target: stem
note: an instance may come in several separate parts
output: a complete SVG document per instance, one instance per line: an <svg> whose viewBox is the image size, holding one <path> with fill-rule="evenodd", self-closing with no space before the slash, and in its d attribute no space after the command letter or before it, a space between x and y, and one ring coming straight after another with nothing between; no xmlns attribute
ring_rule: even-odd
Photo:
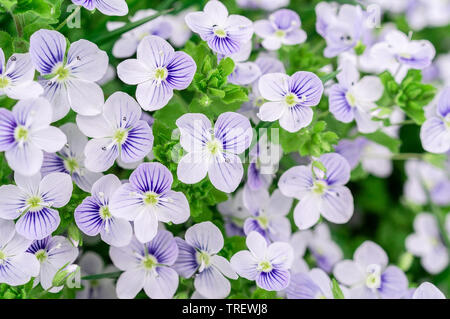
<svg viewBox="0 0 450 319"><path fill-rule="evenodd" d="M84 280L95 280L107 278L115 278L119 277L122 272L123 271L119 271L117 272L104 273L100 274L92 275L85 276L80 279Z"/></svg>
<svg viewBox="0 0 450 319"><path fill-rule="evenodd" d="M23 30L22 25L20 21L18 16L11 13L12 16L14 21L18 37L20 37L20 39L23 35Z"/></svg>
<svg viewBox="0 0 450 319"><path fill-rule="evenodd" d="M69 21L76 15L77 15L81 8L81 6L78 6L62 23L57 26L56 31L58 31L66 25L68 21Z"/></svg>
<svg viewBox="0 0 450 319"><path fill-rule="evenodd" d="M417 159L421 159L423 158L425 154L423 153L398 153L400 154L396 154L392 155L391 159L394 160L400 160Z"/></svg>
<svg viewBox="0 0 450 319"><path fill-rule="evenodd" d="M415 124L417 123L413 120L407 120L397 123L391 123L390 127L391 126L401 126L406 125Z"/></svg>

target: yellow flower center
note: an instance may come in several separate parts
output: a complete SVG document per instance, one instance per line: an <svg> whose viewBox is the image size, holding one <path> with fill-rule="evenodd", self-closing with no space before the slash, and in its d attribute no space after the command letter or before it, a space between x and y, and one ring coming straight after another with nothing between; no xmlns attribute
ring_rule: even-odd
<svg viewBox="0 0 450 319"><path fill-rule="evenodd" d="M0 77L0 89L2 89L8 86L10 82L8 78L4 77Z"/></svg>
<svg viewBox="0 0 450 319"><path fill-rule="evenodd" d="M0 252L0 261L4 260L6 257L6 256L1 250Z"/></svg>
<svg viewBox="0 0 450 319"><path fill-rule="evenodd" d="M32 211L39 210L42 206L42 200L40 197L36 196L33 196L27 199L27 206L28 206L30 211Z"/></svg>
<svg viewBox="0 0 450 319"><path fill-rule="evenodd" d="M347 91L346 96L347 101L350 105L350 106L354 107L356 104L356 99L354 95L352 93L348 92Z"/></svg>
<svg viewBox="0 0 450 319"><path fill-rule="evenodd" d="M262 271L263 272L270 272L272 269L273 268L270 262L268 261L261 261L258 266L258 270Z"/></svg>
<svg viewBox="0 0 450 319"><path fill-rule="evenodd" d="M207 143L207 148L209 152L213 155L215 155L221 152L222 152L222 146L220 142L218 140L214 139Z"/></svg>
<svg viewBox="0 0 450 319"><path fill-rule="evenodd" d="M57 78L59 81L63 81L67 79L69 76L69 70L67 69L62 65L57 68L56 69L53 73Z"/></svg>
<svg viewBox="0 0 450 319"><path fill-rule="evenodd" d="M218 37L223 38L227 36L227 32L222 28L217 28L214 30L214 34Z"/></svg>
<svg viewBox="0 0 450 319"><path fill-rule="evenodd" d="M112 216L109 210L108 206L102 206L100 209L100 216L103 220L110 219Z"/></svg>
<svg viewBox="0 0 450 319"><path fill-rule="evenodd" d="M256 218L261 227L265 229L268 227L269 223L269 218L268 220L267 216L259 216Z"/></svg>
<svg viewBox="0 0 450 319"><path fill-rule="evenodd" d="M167 69L163 67L156 68L154 76L156 80L162 81L166 79L168 75L168 73Z"/></svg>
<svg viewBox="0 0 450 319"><path fill-rule="evenodd" d="M145 204L150 206L154 206L158 203L158 199L159 195L153 192L148 192L144 194L144 196L143 200Z"/></svg>
<svg viewBox="0 0 450 319"><path fill-rule="evenodd" d="M315 181L313 185L313 192L319 195L320 195L324 194L327 188L327 183L324 181Z"/></svg>
<svg viewBox="0 0 450 319"><path fill-rule="evenodd" d="M64 161L64 165L68 172L72 173L78 169L79 167L79 165L76 159L74 158L69 158Z"/></svg>
<svg viewBox="0 0 450 319"><path fill-rule="evenodd" d="M297 104L298 102L298 97L294 93L290 93L285 96L285 101L288 106L291 107Z"/></svg>
<svg viewBox="0 0 450 319"><path fill-rule="evenodd" d="M150 255L147 255L142 261L142 266L147 270L151 270L157 265L157 261L155 257Z"/></svg>
<svg viewBox="0 0 450 319"><path fill-rule="evenodd" d="M114 141L119 144L123 144L126 140L128 136L128 131L124 129L117 129L113 137Z"/></svg>
<svg viewBox="0 0 450 319"><path fill-rule="evenodd" d="M38 260L38 261L42 263L43 262L47 259L47 252L43 249L40 250L35 253L35 255Z"/></svg>
<svg viewBox="0 0 450 319"><path fill-rule="evenodd" d="M285 37L286 33L284 30L278 30L275 32L275 36L280 37L278 38L282 38Z"/></svg>
<svg viewBox="0 0 450 319"><path fill-rule="evenodd" d="M28 139L28 129L27 129L23 126L17 126L15 129L14 134L15 140L18 141L24 142L25 141Z"/></svg>

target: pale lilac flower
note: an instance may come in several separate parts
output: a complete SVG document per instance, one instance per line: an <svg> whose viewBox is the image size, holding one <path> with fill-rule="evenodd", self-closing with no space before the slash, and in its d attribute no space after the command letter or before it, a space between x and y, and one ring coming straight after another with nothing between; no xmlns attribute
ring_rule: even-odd
<svg viewBox="0 0 450 319"><path fill-rule="evenodd" d="M285 196L277 189L270 196L268 191L264 188L255 191L245 186L243 198L244 204L251 216L245 220L244 227L244 231L247 236L253 231L256 231L266 239L268 243L278 241L288 242L291 232L291 226L289 220L286 216L289 212L292 205L293 199Z"/></svg>
<svg viewBox="0 0 450 319"><path fill-rule="evenodd" d="M50 152L56 152L63 148L67 141L66 137L62 131L57 128L49 125L52 121L52 110L50 104L42 98L19 101L14 107L12 111L0 108L0 151L4 151L7 162L12 169L23 175L33 175L40 171L43 161L43 151Z"/></svg>
<svg viewBox="0 0 450 319"><path fill-rule="evenodd" d="M290 244L293 249L293 262L291 268L291 273L293 274L300 273L304 273L309 271L309 267L304 258L311 233L309 230L304 231L298 231L293 234L292 235L289 241Z"/></svg>
<svg viewBox="0 0 450 319"><path fill-rule="evenodd" d="M336 263L340 261L343 257L342 251L338 245L332 240L330 231L326 223L319 223L315 228L310 234L307 244L308 248L315 260L317 266L324 270L325 272L330 273Z"/></svg>
<svg viewBox="0 0 450 319"><path fill-rule="evenodd" d="M177 244L173 235L169 232L161 229L152 240L146 243L141 243L134 237L128 246L120 248L111 246L110 251L110 256L115 266L124 271L118 279L116 288L117 296L121 299L133 299L143 288L148 297L154 299L168 299L172 298L176 291L178 286L178 275L173 266L177 258L179 251Z"/></svg>
<svg viewBox="0 0 450 319"><path fill-rule="evenodd" d="M131 224L127 220L115 217L110 212L109 204L115 192L122 185L119 179L114 174L109 174L96 181L92 187L91 196L86 197L80 205L75 209L74 216L78 228L84 233L90 236L100 235L103 241L112 246L121 247L129 244L132 237L132 229Z"/></svg>
<svg viewBox="0 0 450 319"><path fill-rule="evenodd" d="M4 283L13 286L23 285L30 281L31 278L38 276L40 267L37 258L33 254L26 252L27 249L32 241L25 238L17 233L16 234L14 222L0 219L0 283Z"/></svg>
<svg viewBox="0 0 450 319"><path fill-rule="evenodd" d="M119 156L124 163L132 163L142 159L149 153L153 145L153 133L147 122L140 120L142 111L134 99L127 94L122 92L117 92L110 96L104 105L102 114L95 116L86 116L78 115L76 120L79 128L86 135L93 138L87 143L84 151L85 157L85 167L91 171L96 172L102 172L108 170Z"/></svg>
<svg viewBox="0 0 450 319"><path fill-rule="evenodd" d="M323 270L318 268L315 268L306 273L298 273L291 276L291 280L289 285L286 290L288 300L289 299L334 299L332 291L332 283L329 277Z"/></svg>
<svg viewBox="0 0 450 319"><path fill-rule="evenodd" d="M279 162L283 156L283 152L280 144L276 144L270 141L268 141L267 134L263 134L250 152L250 161L247 172L247 181L246 185L253 190L257 190L261 188L268 188L272 181L273 177L277 171Z"/></svg>
<svg viewBox="0 0 450 319"><path fill-rule="evenodd" d="M375 298L394 299L402 297L408 289L408 281L402 270L395 266L388 266L388 257L382 248L375 243L370 241L366 241L356 250L352 260L344 260L339 262L334 268L333 273L337 280L343 284L350 287L349 294L351 298L362 299L371 299Z"/></svg>
<svg viewBox="0 0 450 319"><path fill-rule="evenodd" d="M249 9L262 9L268 11L272 11L289 5L290 0L237 0L237 5L242 8Z"/></svg>
<svg viewBox="0 0 450 319"><path fill-rule="evenodd" d="M228 200L224 202L219 203L217 206L218 211L221 213L225 221L225 232L228 237L236 236L240 236L244 237L245 235L243 227L245 219L250 216L250 214L244 205L243 199L244 189L240 189L235 192L234 196L230 195Z"/></svg>
<svg viewBox="0 0 450 319"><path fill-rule="evenodd" d="M396 64L399 66L406 66L407 68L422 69L429 66L436 53L434 46L427 40L411 40L403 33L397 30L394 30L387 34L384 41L376 44L371 49L371 54L374 59L385 65Z"/></svg>
<svg viewBox="0 0 450 319"><path fill-rule="evenodd" d="M313 73L309 72L299 71L291 76L281 73L264 74L259 80L259 90L262 96L268 101L261 106L258 116L262 121L267 121L271 122L279 120L280 126L290 132L296 132L310 124L312 120L313 114L311 107L319 104L324 88L321 80Z"/></svg>
<svg viewBox="0 0 450 319"><path fill-rule="evenodd" d="M39 83L32 81L34 80L35 70L31 61L30 54L14 54L10 57L5 66L5 56L3 51L0 47L0 97L4 95L8 96L9 98L18 100L38 97L43 93L43 89Z"/></svg>
<svg viewBox="0 0 450 319"><path fill-rule="evenodd" d="M300 18L296 12L288 9L280 9L270 15L268 20L259 20L254 23L255 34L264 39L262 42L263 47L268 50L278 50L283 45L297 45L305 42L307 37L306 32L301 29L301 23Z"/></svg>
<svg viewBox="0 0 450 319"><path fill-rule="evenodd" d="M172 33L172 26L165 16L160 16L140 26L122 34L120 38L115 43L112 50L113 56L117 58L127 58L134 55L142 39L149 35L158 36L167 40ZM157 11L150 9L136 11L135 15L130 18L130 22L135 22L150 16L155 15ZM117 29L126 25L125 22L109 21L106 26L109 32Z"/></svg>
<svg viewBox="0 0 450 319"><path fill-rule="evenodd" d="M74 182L79 188L86 192L90 192L92 185L104 174L89 171L84 165L85 156L84 153L84 149L88 141L88 139L81 132L74 123L66 123L60 127L61 131L67 136L67 143L59 152L53 153L49 153L45 152L42 166L40 171L43 177L53 172L61 172L71 175Z"/></svg>
<svg viewBox="0 0 450 319"><path fill-rule="evenodd" d="M166 20L170 23L172 31L170 35L169 40L174 46L179 48L184 46L190 38L192 34L191 30L189 28L186 23L185 19L186 15L194 11L190 7L190 9L185 10L176 15L167 15Z"/></svg>
<svg viewBox="0 0 450 319"><path fill-rule="evenodd" d="M424 269L431 274L437 274L443 271L448 266L449 262L448 249L442 239L438 223L438 221L435 216L429 213L421 213L415 217L414 224L414 228L415 232L406 238L405 245L408 251L412 254L421 258L421 263ZM447 233L442 235L447 236Z"/></svg>
<svg viewBox="0 0 450 319"><path fill-rule="evenodd" d="M110 82L116 78L116 71L114 67L110 64L109 64L107 68L106 72L103 77L99 80L96 82L100 85L104 85Z"/></svg>
<svg viewBox="0 0 450 319"><path fill-rule="evenodd" d="M434 153L447 153L450 149L450 87L446 87L442 92L439 98L435 116L429 117L421 127L420 137L425 150Z"/></svg>
<svg viewBox="0 0 450 319"><path fill-rule="evenodd" d="M0 187L0 218L11 220L18 219L16 223L16 232L30 240L39 240L49 236L52 232L56 230L60 222L60 217L58 211L52 208L59 208L65 206L71 198L73 186L71 178L68 174L60 173L51 173L41 179L40 173L28 177L15 173L14 178L17 185L4 185Z"/></svg>
<svg viewBox="0 0 450 319"><path fill-rule="evenodd" d="M136 96L137 100L143 109L149 111L154 111L162 108L169 102L173 95L173 90L182 90L187 88L190 84L196 71L196 65L193 59L186 53L179 51L175 52L171 45L163 39L157 36L146 36L140 43L137 50L137 59L128 59L118 65L117 70L119 78L124 82L131 85L137 85Z"/></svg>
<svg viewBox="0 0 450 319"><path fill-rule="evenodd" d="M62 34L56 31L41 29L33 34L30 39L30 51L32 62L43 78L40 82L45 91L43 96L51 103L53 110L53 121L61 119L68 113L71 107L76 112L83 115L95 115L101 113L101 108L104 102L104 96L100 86L95 82L101 79L106 72L108 65L108 57L106 53L98 48L94 43L84 40L80 40L71 44L66 56L66 48L67 44L66 39Z"/></svg>
<svg viewBox="0 0 450 319"><path fill-rule="evenodd" d="M445 170L423 161L413 160L408 160L405 165L406 175L408 177L404 185L404 195L408 201L410 201L419 205L425 205L430 199L434 204L445 206L450 204L450 198L448 195L450 191L450 179L448 175L448 171Z"/></svg>
<svg viewBox="0 0 450 319"><path fill-rule="evenodd" d="M72 243L66 238L62 236L55 236L53 237L49 236L41 240L34 240L27 250L27 252L35 255L40 264L40 272L38 278L37 276L34 282L36 286L39 282L44 290L50 289L49 292L56 293L60 291L64 286L57 287L53 287L53 279L57 272L67 264L72 264L76 259L78 255L78 249L72 245Z"/></svg>
<svg viewBox="0 0 450 319"><path fill-rule="evenodd" d="M81 291L77 291L76 298L79 299L116 299L117 297L115 291L114 279L108 278L103 278L96 280L83 280L81 281L83 288ZM79 261L79 265L81 270L81 275L84 276L94 275L118 271L118 269L112 265L105 266L103 260L96 252L88 251L82 255Z"/></svg>
<svg viewBox="0 0 450 319"><path fill-rule="evenodd" d="M102 13L106 15L113 16L123 16L128 14L128 6L125 0L71 0L74 4L83 6L88 10L92 11L96 9Z"/></svg>
<svg viewBox="0 0 450 319"><path fill-rule="evenodd" d="M434 285L433 284L428 282L424 282L415 290L413 294L412 299L446 299L444 294Z"/></svg>
<svg viewBox="0 0 450 319"><path fill-rule="evenodd" d="M278 183L278 187L285 196L296 198L300 200L294 211L294 220L296 225L302 230L309 228L318 222L320 215L329 221L334 223L341 224L348 222L352 216L354 208L353 201L353 197L349 189L344 186L350 179L350 168L348 162L340 155L332 153L322 155L317 161L327 169L324 171L319 168L312 165L292 167L283 174Z"/></svg>
<svg viewBox="0 0 450 319"><path fill-rule="evenodd" d="M238 155L244 152L250 145L253 135L251 125L247 118L237 113L231 112L227 112L221 114L218 118L213 129L210 121L204 114L196 113L189 113L184 115L177 119L176 124L181 132L180 143L184 150L189 152L183 156L178 164L177 175L180 181L187 184L194 184L205 178L207 174L214 187L224 192L231 193L237 188L243 176L243 167L241 161Z"/></svg>
<svg viewBox="0 0 450 319"><path fill-rule="evenodd" d="M176 192L171 190L173 179L172 175L168 169L163 165L157 162L143 163L132 173L129 179L129 183L123 184L114 194L110 201L109 208L113 217L134 221L134 226L135 234L138 240L145 243L151 240L156 236L158 225L158 221L165 223L171 222L177 224L183 223L189 218L190 214L189 205L185 195L180 192Z"/></svg>
<svg viewBox="0 0 450 319"><path fill-rule="evenodd" d="M293 250L289 243L281 242L274 242L268 246L266 241L263 236L256 232L252 232L247 236L246 243L249 250L238 251L231 259L231 264L233 268L240 276L249 280L256 281L257 286L269 291L280 291L286 288L289 284L291 276L289 269L290 269L293 261Z"/></svg>
<svg viewBox="0 0 450 319"><path fill-rule="evenodd" d="M234 70L228 77L228 82L234 84L240 85L242 86L250 84L260 77L261 73L259 67L255 62L247 61L250 56L252 48L252 43L253 42L249 41L241 47L239 51L233 54L227 56L233 60L235 64ZM220 60L226 56L219 54L218 55L218 60Z"/></svg>
<svg viewBox="0 0 450 319"><path fill-rule="evenodd" d="M448 1L434 0L410 0L406 9L406 15L407 21L409 26L415 30L420 30L428 26L433 27L444 26L449 24L450 18L450 5Z"/></svg>
<svg viewBox="0 0 450 319"><path fill-rule="evenodd" d="M372 114L377 108L375 102L381 98L384 88L379 78L375 76L366 76L361 79L359 73L354 65L350 63L344 63L340 72L337 76L339 83L332 86L329 92L329 109L336 119L345 123L349 123L355 120L359 131L363 133L370 133L375 131L381 126L381 122L372 120Z"/></svg>
<svg viewBox="0 0 450 319"><path fill-rule="evenodd" d="M238 276L233 270L228 260L218 254L223 247L224 243L223 235L215 225L208 221L197 224L188 229L185 234L185 240L178 237L175 239L179 250L178 258L175 263L174 267L180 275L185 278L189 278L195 275L194 286L199 293L206 298L219 299L227 297L230 292L231 288L230 282L226 277L236 280Z"/></svg>
<svg viewBox="0 0 450 319"><path fill-rule="evenodd" d="M253 24L248 18L238 15L229 15L226 7L219 1L213 0L207 2L202 12L193 12L186 15L185 19L187 24L192 31L199 34L202 40L206 41L211 49L215 52L225 55L229 55L238 52L241 48L243 44L249 42L253 34Z"/></svg>

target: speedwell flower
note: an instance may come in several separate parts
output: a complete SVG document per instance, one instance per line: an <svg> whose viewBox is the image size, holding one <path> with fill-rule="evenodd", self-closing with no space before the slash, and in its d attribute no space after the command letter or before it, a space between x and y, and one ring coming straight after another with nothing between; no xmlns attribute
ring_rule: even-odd
<svg viewBox="0 0 450 319"><path fill-rule="evenodd" d="M306 273L299 273L292 275L290 283L286 290L288 300L289 299L334 299L332 288L332 283L329 277L323 270L318 268L315 268Z"/></svg>
<svg viewBox="0 0 450 319"><path fill-rule="evenodd" d="M74 4L83 6L88 10L92 11L96 9L102 13L106 15L113 16L123 16L128 14L128 6L125 0L71 0Z"/></svg>
<svg viewBox="0 0 450 319"><path fill-rule="evenodd" d="M415 290L413 294L412 299L446 299L444 294L434 285L433 284L428 282L424 282L417 288Z"/></svg>

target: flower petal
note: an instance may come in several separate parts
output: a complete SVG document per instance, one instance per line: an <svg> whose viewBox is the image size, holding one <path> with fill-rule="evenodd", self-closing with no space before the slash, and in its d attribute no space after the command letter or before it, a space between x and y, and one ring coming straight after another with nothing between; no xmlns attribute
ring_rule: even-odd
<svg viewBox="0 0 450 319"><path fill-rule="evenodd" d="M257 268L258 266L258 262L252 254L248 251L240 251L233 255L230 261L232 267L239 275L241 277L245 278L249 280L255 280L258 274Z"/></svg>
<svg viewBox="0 0 450 319"><path fill-rule="evenodd" d="M52 232L56 230L59 225L60 221L59 213L56 210L43 207L38 211L30 211L26 213L18 220L16 224L16 228L17 232L26 238L34 240L39 240L49 236Z"/></svg>
<svg viewBox="0 0 450 319"><path fill-rule="evenodd" d="M176 271L168 267L157 267L156 269L157 275L152 277L145 283L144 288L145 291L148 296L153 299L171 299L174 295L178 287L178 275Z"/></svg>
<svg viewBox="0 0 450 319"><path fill-rule="evenodd" d="M72 193L73 187L72 181L70 175L63 173L56 172L47 175L43 178L41 182L39 187L40 193L43 199L48 202L52 203L52 207L57 207L57 208L65 206L69 201L71 197Z"/></svg>
<svg viewBox="0 0 450 319"><path fill-rule="evenodd" d="M93 172L103 172L109 169L113 165L119 154L118 148L116 144L112 144L112 142L110 138L91 139L86 145L85 152L85 167Z"/></svg>
<svg viewBox="0 0 450 319"><path fill-rule="evenodd" d="M242 179L243 175L243 167L240 158L236 155L227 153L223 153L222 159L218 156L214 156L214 162L210 166L208 170L208 175L212 184L219 190L228 193L234 192L239 185Z"/></svg>
<svg viewBox="0 0 450 319"><path fill-rule="evenodd" d="M74 78L72 78L66 82L68 98L71 106L74 111L82 115L91 116L101 113L104 102L104 95L102 90L100 86L96 83Z"/></svg>
<svg viewBox="0 0 450 319"><path fill-rule="evenodd" d="M100 80L105 75L108 65L108 57L105 51L100 50L97 45L89 41L83 39L72 43L68 51L67 62L70 67L71 75L81 79L94 82Z"/></svg>
<svg viewBox="0 0 450 319"><path fill-rule="evenodd" d="M129 244L132 238L133 232L130 222L120 218L113 217L106 222L108 226L101 232L101 237L103 241L112 246L121 247L125 246Z"/></svg>
<svg viewBox="0 0 450 319"><path fill-rule="evenodd" d="M12 220L20 216L21 212L25 206L25 202L28 196L22 189L14 185L2 185L0 188L0 218L5 219Z"/></svg>
<svg viewBox="0 0 450 319"><path fill-rule="evenodd" d="M125 83L132 85L136 85L147 81L152 78L152 74L150 69L143 63L139 60L135 59L129 59L120 63L117 67L117 73L119 78Z"/></svg>
<svg viewBox="0 0 450 319"><path fill-rule="evenodd" d="M311 189L313 185L313 180L312 171L310 167L304 166L296 166L291 168L284 172L279 181L278 186L283 195L296 198L301 199L310 193Z"/></svg>
<svg viewBox="0 0 450 319"><path fill-rule="evenodd" d="M285 74L281 73L269 73L271 74L266 74L262 76L259 80L259 90L261 93L262 97L270 101L279 101L283 100L285 96L289 91L289 76Z"/></svg>
<svg viewBox="0 0 450 319"><path fill-rule="evenodd" d="M106 15L113 16L123 16L128 14L128 6L125 0L96 0L96 8L102 13Z"/></svg>
<svg viewBox="0 0 450 319"><path fill-rule="evenodd" d="M313 112L311 108L307 106L296 105L296 106L288 108L279 119L280 126L289 132L293 133L298 131L302 128L307 126L311 123L313 116Z"/></svg>
<svg viewBox="0 0 450 319"><path fill-rule="evenodd" d="M443 153L447 152L450 148L450 130L446 126L443 120L437 117L433 117L425 121L421 128L420 135L422 145L426 151L434 153Z"/></svg>
<svg viewBox="0 0 450 319"><path fill-rule="evenodd" d="M286 288L290 281L290 272L287 270L275 268L268 272L260 272L256 279L257 285L262 288L269 291L280 291Z"/></svg>
<svg viewBox="0 0 450 319"><path fill-rule="evenodd" d="M262 105L257 114L258 118L262 120L263 121L272 122L277 120L281 118L286 111L286 108L283 102L267 102Z"/></svg>
<svg viewBox="0 0 450 319"><path fill-rule="evenodd" d="M58 151L62 149L67 142L67 138L65 134L58 128L50 126L44 129L32 132L30 137L34 145L43 150L50 153Z"/></svg>
<svg viewBox="0 0 450 319"><path fill-rule="evenodd" d="M174 89L181 90L186 89L191 83L196 71L196 64L191 56L190 56L184 52L174 52L172 60L168 63L167 67L168 74L166 80L169 85Z"/></svg>
<svg viewBox="0 0 450 319"><path fill-rule="evenodd" d="M177 176L180 181L186 184L193 184L197 183L205 178L207 174L209 166L209 161L205 152L191 152L182 157L177 167Z"/></svg>
<svg viewBox="0 0 450 319"><path fill-rule="evenodd" d="M380 246L375 243L371 241L366 241L358 247L354 254L354 261L359 265L363 267L368 266L372 264L378 265L382 268L386 267L388 263L388 257L384 250Z"/></svg>
<svg viewBox="0 0 450 319"><path fill-rule="evenodd" d="M227 277L235 280L238 279L238 276L232 268L230 263L227 259L223 257L218 255L215 255L211 257L211 261L212 265L218 269L223 275Z"/></svg>
<svg viewBox="0 0 450 319"><path fill-rule="evenodd" d="M320 217L320 198L314 194L310 194L302 198L295 208L294 213L294 219L295 223L300 230L304 230L311 227L317 223Z"/></svg>
<svg viewBox="0 0 450 319"><path fill-rule="evenodd" d="M203 114L199 113L189 113L183 115L176 120L176 124L179 129L181 134L180 139L180 143L183 148L184 149L189 152L199 151L203 149L204 145L208 142L208 138L211 134L211 123L207 117Z"/></svg>
<svg viewBox="0 0 450 319"><path fill-rule="evenodd" d="M185 222L189 218L190 214L189 204L187 200L185 195L181 192L168 191L161 196L161 200L158 205L157 214L159 221L169 223L167 222L172 222L175 224L179 224Z"/></svg>
<svg viewBox="0 0 450 319"><path fill-rule="evenodd" d="M30 54L34 65L39 72L44 75L53 73L54 67L60 63L63 63L66 49L66 39L61 33L51 30L42 29L32 34L30 41Z"/></svg>
<svg viewBox="0 0 450 319"><path fill-rule="evenodd" d="M151 80L137 85L136 98L139 103L144 110L149 111L154 111L163 108L169 102L173 95L173 89L164 81L159 83L155 80Z"/></svg>
<svg viewBox="0 0 450 319"><path fill-rule="evenodd" d="M314 106L320 103L324 88L322 82L318 76L311 72L300 71L295 73L290 77L289 82L289 91L296 94L303 101L299 103L302 106Z"/></svg>
<svg viewBox="0 0 450 319"><path fill-rule="evenodd" d="M140 242L145 243L149 242L156 236L157 232L158 224L158 220L156 215L153 211L147 210L142 210L137 216L134 222L134 229L136 237Z"/></svg>
<svg viewBox="0 0 450 319"><path fill-rule="evenodd" d="M116 291L118 298L123 299L132 299L144 288L145 282L145 269L135 268L134 269L130 269L121 274L117 282Z"/></svg>
<svg viewBox="0 0 450 319"><path fill-rule="evenodd" d="M195 289L202 295L214 299L221 299L227 297L229 294L231 289L231 285L229 281L214 267L207 267L195 277L194 284Z"/></svg>
<svg viewBox="0 0 450 319"><path fill-rule="evenodd" d="M36 174L40 169L42 165L43 161L43 152L37 147L29 143L25 143L22 147L15 147L5 152L5 156L8 162L8 164L13 170L18 172L23 175L30 176Z"/></svg>
<svg viewBox="0 0 450 319"><path fill-rule="evenodd" d="M212 223L208 221L196 224L188 229L185 234L186 242L199 250L204 251L210 254L216 254L223 248L224 242L223 236L217 226Z"/></svg>
<svg viewBox="0 0 450 319"><path fill-rule="evenodd" d="M244 116L240 114L233 112L227 112L221 114L218 118L215 124L214 133L215 137L220 140L223 144L223 148L226 152L230 152L235 154L239 154L245 151L250 145L252 140L253 134L251 125L248 119Z"/></svg>
<svg viewBox="0 0 450 319"><path fill-rule="evenodd" d="M175 238L178 248L178 256L176 261L173 267L180 275L185 278L189 278L193 276L199 266L196 257L196 252L195 248L190 245L181 238L177 237Z"/></svg>

